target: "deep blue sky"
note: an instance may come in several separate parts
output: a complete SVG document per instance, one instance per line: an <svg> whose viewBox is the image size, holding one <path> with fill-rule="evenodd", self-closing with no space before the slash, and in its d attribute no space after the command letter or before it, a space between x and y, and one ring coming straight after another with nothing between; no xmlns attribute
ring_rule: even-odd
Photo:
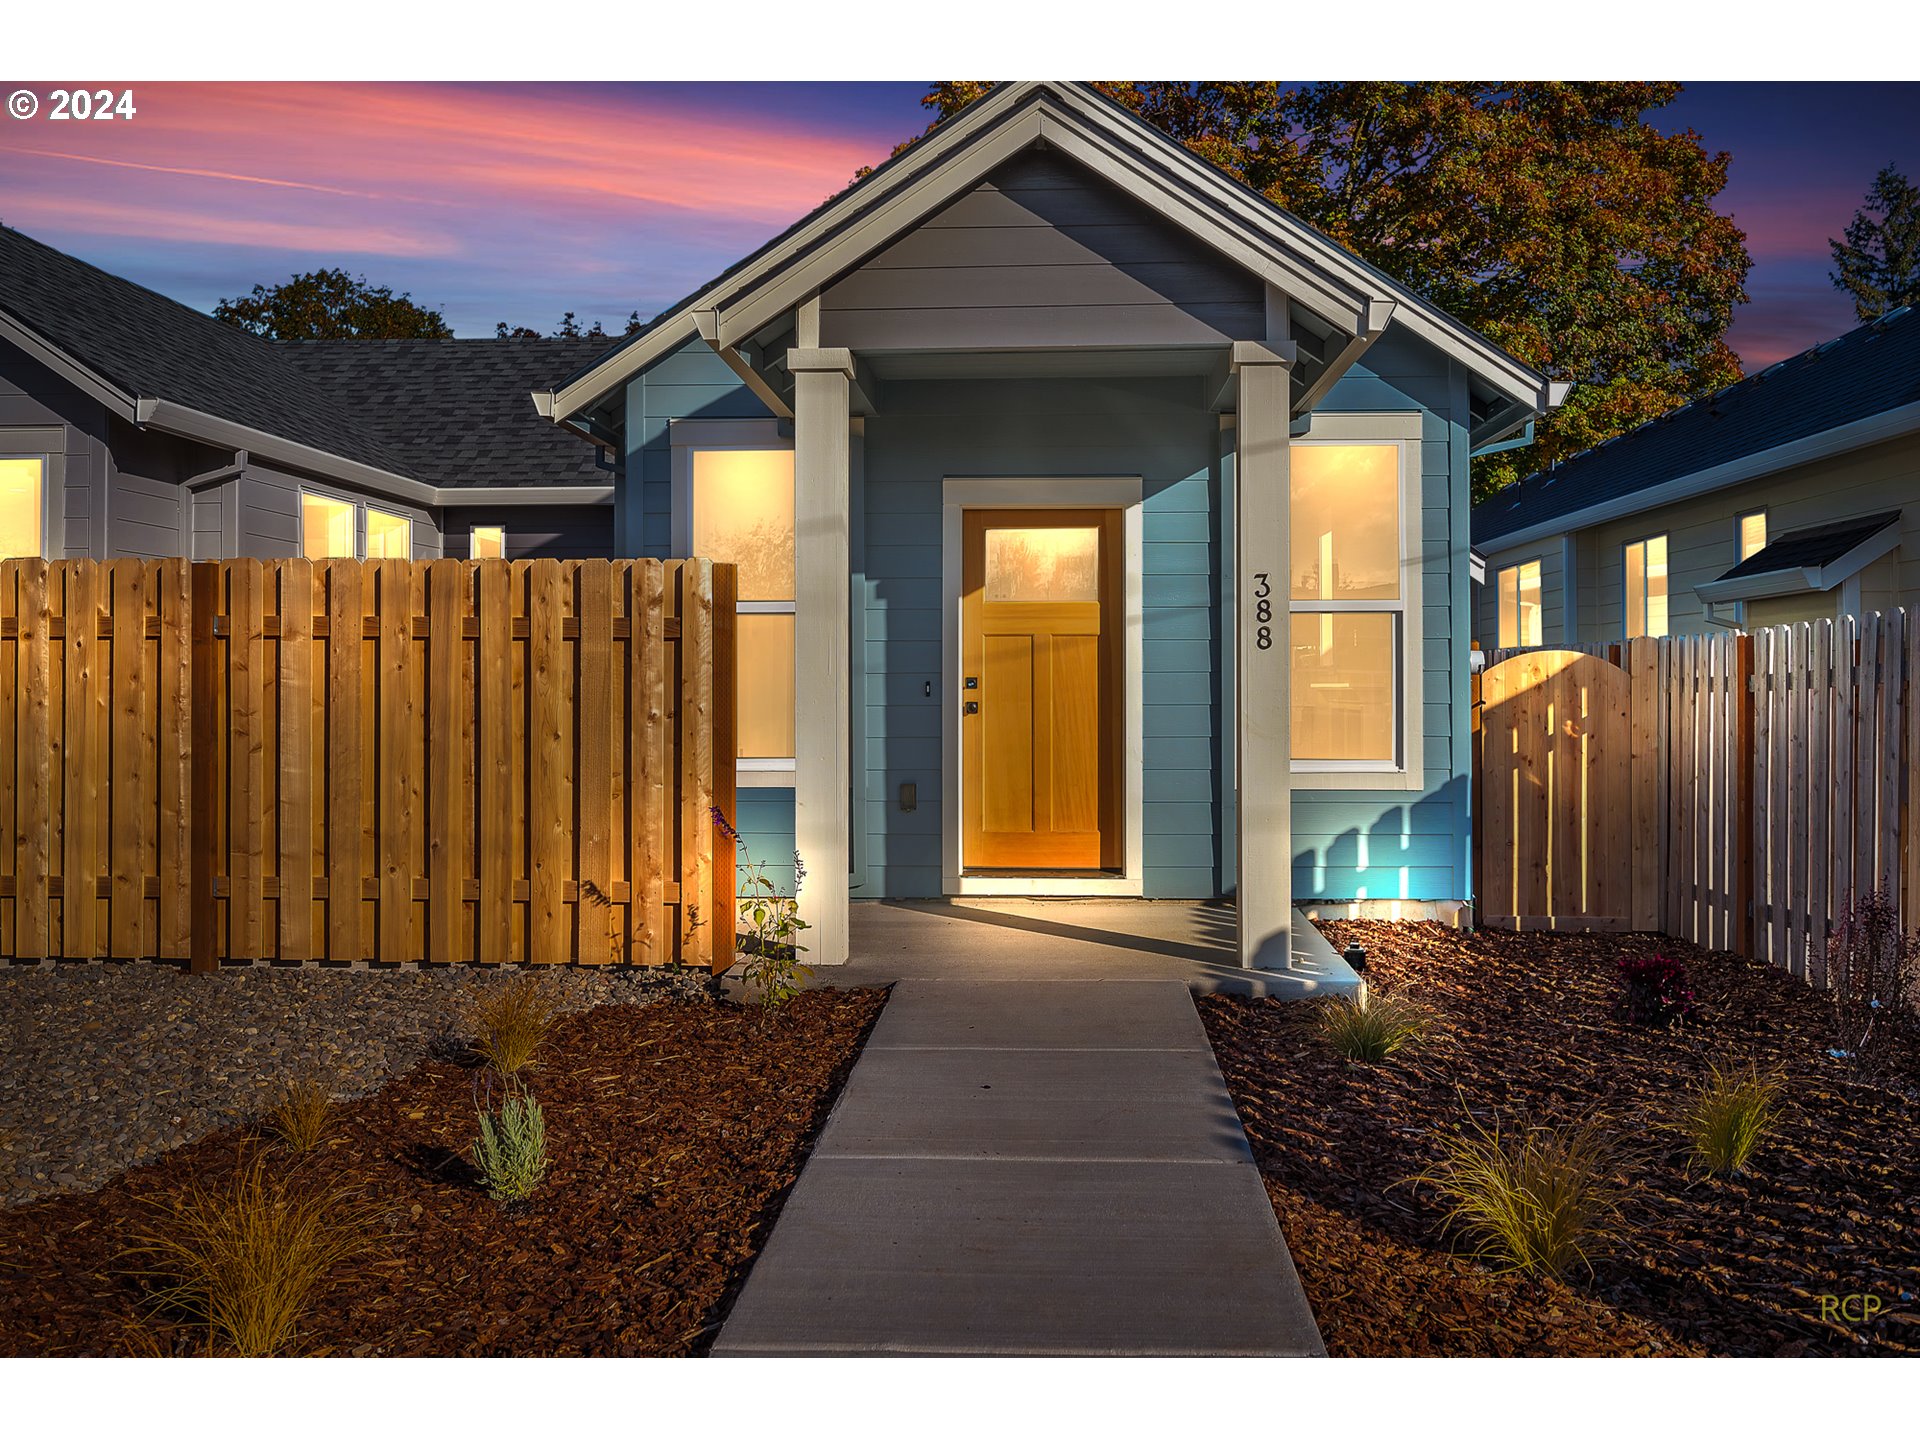
<svg viewBox="0 0 1920 1440"><path fill-rule="evenodd" d="M300 270L340 264L443 310L459 334L489 334L496 319L551 329L564 309L617 326L631 309L647 315L697 287L923 127L925 82L846 84L141 84L137 120L121 123L0 122L0 220L200 308ZM1732 153L1730 181L1718 204L1744 227L1755 263L1729 339L1751 369L1830 337L1855 324L1848 300L1829 285L1827 238L1841 233L1879 167L1891 162L1920 177L1920 84L1715 82L1692 85L1654 123L1697 130L1707 147Z"/></svg>

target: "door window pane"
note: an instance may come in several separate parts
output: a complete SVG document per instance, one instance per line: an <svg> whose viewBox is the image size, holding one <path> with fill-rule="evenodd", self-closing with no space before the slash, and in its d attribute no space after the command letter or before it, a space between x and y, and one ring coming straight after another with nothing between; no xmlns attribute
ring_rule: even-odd
<svg viewBox="0 0 1920 1440"><path fill-rule="evenodd" d="M44 462L40 457L20 458L0 458L0 559L41 557L44 532Z"/></svg>
<svg viewBox="0 0 1920 1440"><path fill-rule="evenodd" d="M1095 527L1036 527L986 530L985 538L985 600L989 602L1087 603L1099 600L1099 530Z"/></svg>
<svg viewBox="0 0 1920 1440"><path fill-rule="evenodd" d="M367 512L367 559L412 559L411 523L406 518L369 508Z"/></svg>
<svg viewBox="0 0 1920 1440"><path fill-rule="evenodd" d="M1396 762L1395 614L1389 613L1296 613L1291 616L1292 659L1291 682L1292 755L1298 760Z"/></svg>
<svg viewBox="0 0 1920 1440"><path fill-rule="evenodd" d="M495 559L504 558L504 528L496 526L475 526L471 534L469 559Z"/></svg>
<svg viewBox="0 0 1920 1440"><path fill-rule="evenodd" d="M1401 530L1398 445L1387 444L1297 444L1290 451L1291 497L1290 546L1293 599L1301 600L1392 600L1400 597Z"/></svg>
<svg viewBox="0 0 1920 1440"><path fill-rule="evenodd" d="M354 531L354 507L351 503L315 495L302 495L301 500L302 530L302 554L309 559L334 558L353 558L355 554Z"/></svg>
<svg viewBox="0 0 1920 1440"><path fill-rule="evenodd" d="M795 597L794 562L794 461L792 451L711 450L693 452L691 550L694 555L738 566L738 597L744 601L787 601Z"/></svg>
<svg viewBox="0 0 1920 1440"><path fill-rule="evenodd" d="M739 757L751 759L793 757L795 753L794 705L795 701L795 617L789 614L748 613L737 616L737 741Z"/></svg>

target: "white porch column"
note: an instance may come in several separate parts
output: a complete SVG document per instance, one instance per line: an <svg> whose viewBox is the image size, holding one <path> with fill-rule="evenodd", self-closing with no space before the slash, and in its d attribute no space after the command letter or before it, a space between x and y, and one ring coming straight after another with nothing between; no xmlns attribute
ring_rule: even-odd
<svg viewBox="0 0 1920 1440"><path fill-rule="evenodd" d="M850 395L855 363L845 348L796 348L788 351L788 369L794 376L796 576L795 843L809 875L799 894L800 916L810 928L802 937L806 964L842 964L848 959L850 820L849 811Z"/></svg>
<svg viewBox="0 0 1920 1440"><path fill-rule="evenodd" d="M1236 711L1233 717L1237 792L1237 922L1239 963L1246 968L1285 969L1289 962L1292 909L1291 850L1289 552L1290 370L1295 351L1291 342L1235 342L1232 363L1238 375L1237 453L1234 491Z"/></svg>

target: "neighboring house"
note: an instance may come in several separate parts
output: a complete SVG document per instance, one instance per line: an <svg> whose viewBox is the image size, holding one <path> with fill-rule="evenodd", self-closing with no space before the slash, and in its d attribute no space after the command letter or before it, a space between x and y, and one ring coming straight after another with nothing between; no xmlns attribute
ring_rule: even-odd
<svg viewBox="0 0 1920 1440"><path fill-rule="evenodd" d="M615 463L592 445L541 420L526 396L558 367L582 363L605 349L604 341L470 341L269 343L8 229L0 228L0 555L39 554L50 558L368 556L432 557L470 554L580 556L609 554Z"/></svg>
<svg viewBox="0 0 1920 1440"><path fill-rule="evenodd" d="M809 963L846 959L848 899L986 895L1210 897L1236 893L1242 963L1284 965L1294 902L1461 903L1469 897L1469 453L1516 432L1558 399L1560 387L1095 92L1078 84L1024 83L1000 87L603 356L534 397L545 413L625 456L614 508L618 554L711 556L740 564L740 826L758 860L804 856Z"/></svg>
<svg viewBox="0 0 1920 1440"><path fill-rule="evenodd" d="M1525 479L1474 508L1473 540L1487 567L1478 602L1476 637L1483 647L1597 643L1643 635L1688 634L1862 614L1920 603L1920 315L1902 308Z"/></svg>

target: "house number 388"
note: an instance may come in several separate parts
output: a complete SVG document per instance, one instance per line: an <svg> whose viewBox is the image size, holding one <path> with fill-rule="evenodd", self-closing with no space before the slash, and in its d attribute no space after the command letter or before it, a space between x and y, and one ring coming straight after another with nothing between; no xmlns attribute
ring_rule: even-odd
<svg viewBox="0 0 1920 1440"><path fill-rule="evenodd" d="M1257 572L1254 577L1256 584L1254 592L1256 601L1255 608L1256 627L1255 644L1257 649L1263 651L1270 649L1273 644L1272 626L1273 610L1271 602L1271 588L1268 572Z"/></svg>

